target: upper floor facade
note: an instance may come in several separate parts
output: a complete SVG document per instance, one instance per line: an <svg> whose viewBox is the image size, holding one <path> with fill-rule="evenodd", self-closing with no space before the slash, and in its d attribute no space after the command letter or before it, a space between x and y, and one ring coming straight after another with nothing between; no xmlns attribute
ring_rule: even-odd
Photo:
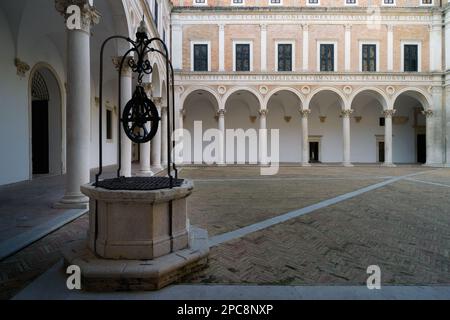
<svg viewBox="0 0 450 320"><path fill-rule="evenodd" d="M346 6L347 0L339 1L319 0L320 6L300 8L305 5L305 1L282 0L278 7L269 8L271 0L265 1L245 0L242 7L235 7L232 1L219 1L207 0L201 5L193 1L173 1L174 6L171 17L173 44L173 60L175 69L184 72L240 72L263 73L370 72L388 73L405 72L441 72L449 68L445 64L445 39L444 34L446 2L416 0L412 1L403 1L397 0L390 6L381 5L383 1L371 1L356 0L356 5ZM367 7L371 3L379 6Z"/></svg>

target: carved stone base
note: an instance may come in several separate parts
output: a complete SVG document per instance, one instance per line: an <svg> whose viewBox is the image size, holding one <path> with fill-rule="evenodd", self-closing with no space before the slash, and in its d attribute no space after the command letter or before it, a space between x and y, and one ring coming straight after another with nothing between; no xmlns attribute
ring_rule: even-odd
<svg viewBox="0 0 450 320"><path fill-rule="evenodd" d="M82 279L82 290L98 292L127 291L149 291L158 290L164 287L180 280L191 273L199 271L207 267L209 250L208 241L208 236L205 230L197 228L192 228L189 248L152 260L116 260L104 259L95 255L88 247L86 241L80 241L67 248L63 252L65 266L76 265L80 267Z"/></svg>

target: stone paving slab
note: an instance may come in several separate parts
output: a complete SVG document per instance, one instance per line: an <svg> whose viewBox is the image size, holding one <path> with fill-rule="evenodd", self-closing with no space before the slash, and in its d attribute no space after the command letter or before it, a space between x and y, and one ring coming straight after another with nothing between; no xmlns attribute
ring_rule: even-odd
<svg viewBox="0 0 450 320"><path fill-rule="evenodd" d="M449 193L439 187L402 181L386 187L296 219L221 245L211 250L210 268L188 279L186 283L300 285L362 285L367 279L366 269L370 265L380 265L382 272L382 280L384 284L395 285L450 285L450 200Z"/></svg>

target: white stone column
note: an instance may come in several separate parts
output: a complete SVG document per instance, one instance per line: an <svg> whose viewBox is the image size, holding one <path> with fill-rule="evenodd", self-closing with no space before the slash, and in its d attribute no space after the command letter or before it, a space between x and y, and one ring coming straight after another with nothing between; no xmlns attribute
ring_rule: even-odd
<svg viewBox="0 0 450 320"><path fill-rule="evenodd" d="M393 25L387 25L387 70L389 71L393 71L394 44L393 29Z"/></svg>
<svg viewBox="0 0 450 320"><path fill-rule="evenodd" d="M446 158L445 162L447 167L450 167L450 74L446 74L445 89L445 105L444 110L446 117L445 122L444 120L445 140L445 154Z"/></svg>
<svg viewBox="0 0 450 320"><path fill-rule="evenodd" d="M120 117L127 103L131 100L132 96L132 73L129 67L128 62L132 57L127 57L123 63L122 72L120 76L121 86L121 96ZM125 133L121 127L121 135L120 139L121 147L121 168L120 175L126 177L132 177L132 143ZM113 57L112 61L117 71L120 67L120 64L123 58L122 55L118 57Z"/></svg>
<svg viewBox="0 0 450 320"><path fill-rule="evenodd" d="M445 42L445 70L450 71L450 4L447 4L447 6L444 12L445 12L445 39L444 44Z"/></svg>
<svg viewBox="0 0 450 320"><path fill-rule="evenodd" d="M341 112L341 114L343 121L343 165L348 167L352 166L351 161L351 144L350 127L350 123L351 115L353 114L353 110L351 109L346 109Z"/></svg>
<svg viewBox="0 0 450 320"><path fill-rule="evenodd" d="M351 67L351 25L347 24L346 26L345 24L345 70L346 72L350 71Z"/></svg>
<svg viewBox="0 0 450 320"><path fill-rule="evenodd" d="M261 24L261 31L260 35L261 39L261 70L262 72L266 72L267 70L267 25L263 24Z"/></svg>
<svg viewBox="0 0 450 320"><path fill-rule="evenodd" d="M311 113L311 109L301 109L300 111L301 115L302 131L302 166L311 166L310 161L309 137L308 118Z"/></svg>
<svg viewBox="0 0 450 320"><path fill-rule="evenodd" d="M392 118L396 111L395 109L387 109L389 110L384 110L383 113L385 120L385 144L384 142L385 149L385 161L383 165L388 167L392 167L394 166L393 161L393 145L392 124Z"/></svg>
<svg viewBox="0 0 450 320"><path fill-rule="evenodd" d="M172 58L173 68L176 70L181 70L183 67L183 30L182 25L178 24L173 24L172 27Z"/></svg>
<svg viewBox="0 0 450 320"><path fill-rule="evenodd" d="M149 142L144 144L140 144L140 168L139 175L142 176L151 176L154 174L151 170L151 160L150 156L151 152L151 142ZM147 96L151 96L151 87L152 89L151 83L146 83L144 86Z"/></svg>
<svg viewBox="0 0 450 320"><path fill-rule="evenodd" d="M224 33L225 26L222 24L220 24L219 27L219 71L221 72L225 71L225 31Z"/></svg>
<svg viewBox="0 0 450 320"><path fill-rule="evenodd" d="M87 208L89 199L80 192L80 186L89 183L90 179L90 127L91 123L90 119L91 105L91 80L90 37L91 27L99 22L99 15L93 6L89 6L89 1L86 0L81 10L81 29L67 29L67 109L66 113L67 129L67 173L65 194L62 200L54 205L58 208ZM75 4L75 1L63 0L57 0L55 3L56 10L67 19L71 16L66 11L69 6ZM80 4L81 0L76 3Z"/></svg>
<svg viewBox="0 0 450 320"><path fill-rule="evenodd" d="M309 70L309 26L306 24L305 24L301 27L303 27L303 71L305 72Z"/></svg>
<svg viewBox="0 0 450 320"><path fill-rule="evenodd" d="M220 133L219 142L219 165L224 165L225 163L225 115L226 111L224 109L220 109L218 112L218 129Z"/></svg>
<svg viewBox="0 0 450 320"><path fill-rule="evenodd" d="M268 137L267 122L267 118L268 110L267 109L263 109L259 111L260 118L259 129L259 161L260 165L268 165L267 151L268 145Z"/></svg>
<svg viewBox="0 0 450 320"><path fill-rule="evenodd" d="M152 141L151 146L151 157L152 169L154 173L158 173L157 172L162 170L161 159L161 143L162 131L160 127ZM160 98L154 98L154 103L158 110L158 113L161 114L161 107L162 99Z"/></svg>
<svg viewBox="0 0 450 320"><path fill-rule="evenodd" d="M429 166L433 166L435 163L435 159L434 161L433 157L434 129L434 114L432 109L429 109L422 111L426 118L426 163L425 165Z"/></svg>
<svg viewBox="0 0 450 320"><path fill-rule="evenodd" d="M444 120L443 113L444 115L443 106L443 93L442 80L441 75L437 75L433 77L433 81L436 85L432 86L432 105L430 107L433 111L432 119L433 123L432 127L431 148L432 155L431 156L434 166L442 166L445 161L444 157L445 151L444 152L445 139ZM428 137L428 127L426 134Z"/></svg>
<svg viewBox="0 0 450 320"><path fill-rule="evenodd" d="M438 72L442 71L442 14L438 11L433 12L433 19L432 24L430 30L430 68L432 72Z"/></svg>
<svg viewBox="0 0 450 320"><path fill-rule="evenodd" d="M161 156L162 166L167 166L168 162L168 157L167 150L168 146L167 133L168 133L167 128L168 121L167 112L168 111L166 106L162 106L161 111L161 139L162 143L161 144Z"/></svg>

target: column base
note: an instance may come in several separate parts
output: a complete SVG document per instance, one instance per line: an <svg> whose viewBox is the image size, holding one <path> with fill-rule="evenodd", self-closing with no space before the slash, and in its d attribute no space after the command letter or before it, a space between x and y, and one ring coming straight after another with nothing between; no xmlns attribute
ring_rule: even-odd
<svg viewBox="0 0 450 320"><path fill-rule="evenodd" d="M398 167L393 163L382 163L381 166L384 167Z"/></svg>
<svg viewBox="0 0 450 320"><path fill-rule="evenodd" d="M163 170L164 169L162 165L154 165L156 166L152 166L151 171L155 174L156 174Z"/></svg>
<svg viewBox="0 0 450 320"><path fill-rule="evenodd" d="M428 167L450 167L450 164L436 163L426 163L421 166Z"/></svg>
<svg viewBox="0 0 450 320"><path fill-rule="evenodd" d="M220 162L215 164L220 167L224 167L228 165L224 162Z"/></svg>
<svg viewBox="0 0 450 320"><path fill-rule="evenodd" d="M304 167L312 167L312 164L308 162L306 163L301 163L301 166Z"/></svg>
<svg viewBox="0 0 450 320"><path fill-rule="evenodd" d="M60 201L54 204L53 203L53 208L58 209L89 209L89 198L81 194L79 195L67 195L63 197Z"/></svg>
<svg viewBox="0 0 450 320"><path fill-rule="evenodd" d="M351 163L342 163L342 166L347 167L353 167L355 166Z"/></svg>
<svg viewBox="0 0 450 320"><path fill-rule="evenodd" d="M154 176L154 173L150 170L141 170L143 171L139 171L135 174L139 177L150 177Z"/></svg>

